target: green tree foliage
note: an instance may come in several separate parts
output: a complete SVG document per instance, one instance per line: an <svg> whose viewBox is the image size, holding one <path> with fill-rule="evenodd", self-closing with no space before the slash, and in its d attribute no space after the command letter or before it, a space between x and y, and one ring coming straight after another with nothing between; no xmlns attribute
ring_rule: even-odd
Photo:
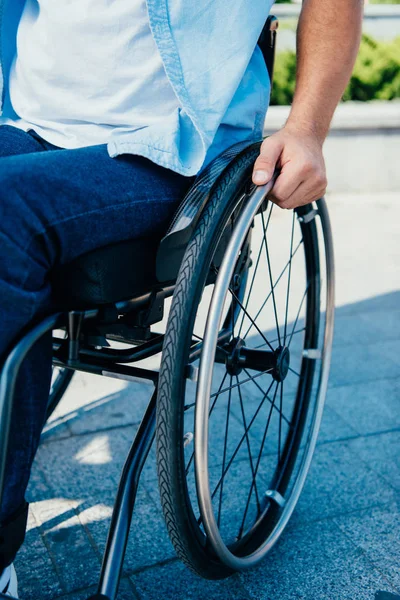
<svg viewBox="0 0 400 600"><path fill-rule="evenodd" d="M363 33L360 49L351 79L343 96L344 101L352 100L365 101L376 99L389 100L400 97L400 36L389 43L375 40ZM295 53L291 51L284 51L277 54L271 102L274 105L291 104L293 97L296 66L296 60Z"/></svg>

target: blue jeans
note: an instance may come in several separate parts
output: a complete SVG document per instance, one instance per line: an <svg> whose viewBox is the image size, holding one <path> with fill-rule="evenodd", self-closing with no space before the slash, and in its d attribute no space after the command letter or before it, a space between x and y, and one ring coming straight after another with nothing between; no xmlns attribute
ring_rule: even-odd
<svg viewBox="0 0 400 600"><path fill-rule="evenodd" d="M69 150L59 148L44 141L33 131L27 133L11 126L0 126L0 367L7 353L18 338L31 323L52 310L52 298L48 275L50 270L96 248L116 242L165 231L177 206L194 180L159 166L140 156L124 155L110 159L105 145ZM51 340L49 336L37 343L25 361L19 378L13 414L4 493L0 514L1 527L22 506L31 468L43 425L51 377Z"/></svg>

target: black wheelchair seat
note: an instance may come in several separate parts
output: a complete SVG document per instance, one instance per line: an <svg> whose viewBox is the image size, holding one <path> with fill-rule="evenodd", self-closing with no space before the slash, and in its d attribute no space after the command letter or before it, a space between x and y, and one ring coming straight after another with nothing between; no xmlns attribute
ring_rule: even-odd
<svg viewBox="0 0 400 600"><path fill-rule="evenodd" d="M55 270L51 275L55 303L62 307L84 308L107 304L111 304L132 298L168 282L173 282L177 275L185 249L215 182L233 160L243 162L249 172L259 152L260 142L250 143L246 141L233 145L199 174L189 191L183 199L168 230L162 239L156 236L124 241L94 250Z"/></svg>
<svg viewBox="0 0 400 600"><path fill-rule="evenodd" d="M57 304L76 308L113 303L136 296L154 287L156 283L156 260L157 250L160 239L155 237L127 240L94 250L55 270L52 276L52 281L54 297Z"/></svg>

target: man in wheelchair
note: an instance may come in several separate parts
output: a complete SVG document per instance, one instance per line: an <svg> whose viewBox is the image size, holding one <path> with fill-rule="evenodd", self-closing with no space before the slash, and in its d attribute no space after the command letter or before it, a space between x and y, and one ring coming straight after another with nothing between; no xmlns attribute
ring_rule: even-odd
<svg viewBox="0 0 400 600"><path fill-rule="evenodd" d="M193 570L216 579L260 560L283 528L298 495L294 478L294 500L288 491L305 426L304 417L315 379L320 311L318 226L327 240L328 229L324 205L313 204L324 194L326 183L322 147L334 111L350 75L360 37L362 0L304 0L298 31L298 67L295 99L286 126L261 144L263 124L269 98L274 29L273 19L264 28L272 1L117 0L113 2L30 0L0 0L2 115L0 119L0 339L2 448L0 486L0 593L17 597L16 578L12 563L24 538L28 508L25 493L48 407L52 361L69 377L74 368L105 374L148 376L159 383L157 435L160 485L168 528L179 554ZM223 474L216 486L205 479L207 436L213 433L211 418L216 398L223 394L228 415L235 392L245 427L240 449L250 448L249 429L255 419L245 414L240 390L246 374L280 420L276 430L279 437L278 465L263 499L256 494L260 458L250 456L250 497L255 497L256 516L249 526L249 500L240 516L233 543L223 525L223 481L230 457L226 440L218 455ZM284 381L294 366L288 349L297 328L289 334L287 300L285 324L268 338L251 311L256 266L267 250L250 250L258 231L253 225L258 217L264 240L273 204L292 211L290 268L294 254L294 214L298 217L307 278L302 358L286 439L283 430ZM183 421L192 405L181 384L198 380L197 398L208 400L196 407L195 461ZM114 598L120 571L109 549L97 598ZM194 333L197 310L207 286L215 286L207 333ZM122 364L160 352L163 341L165 350L159 376ZM158 337L150 330L171 293L175 293L166 335ZM195 463L200 517L194 518L193 486L181 484ZM139 345L141 355L109 349L107 338ZM222 370L218 390L197 361ZM118 530L125 500L121 493L110 539ZM145 418L142 425L149 440L154 438L154 421ZM243 331L250 327L259 341L252 349ZM51 331L60 328L69 336L52 339ZM267 373L272 383L263 385L256 376ZM221 427L228 432L229 416ZM276 317L276 301L270 280Z"/></svg>

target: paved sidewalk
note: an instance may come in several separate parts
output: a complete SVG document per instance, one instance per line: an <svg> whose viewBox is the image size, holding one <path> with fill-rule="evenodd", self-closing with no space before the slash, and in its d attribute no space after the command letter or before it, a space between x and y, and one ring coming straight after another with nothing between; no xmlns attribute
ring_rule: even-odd
<svg viewBox="0 0 400 600"><path fill-rule="evenodd" d="M176 559L162 519L157 486L153 452L140 487L126 559L119 599L229 600L373 600L379 591L400 595L400 252L399 235L400 207L398 194L378 196L345 196L328 198L334 230L337 268L337 315L332 370L325 414L318 446L308 480L297 509L285 534L268 558L256 569L222 582L208 582L194 576ZM100 378L78 375L46 430L33 470L29 491L31 508L26 541L16 561L22 600L86 599L97 580L116 487L122 465L151 389L148 385L125 384Z"/></svg>

